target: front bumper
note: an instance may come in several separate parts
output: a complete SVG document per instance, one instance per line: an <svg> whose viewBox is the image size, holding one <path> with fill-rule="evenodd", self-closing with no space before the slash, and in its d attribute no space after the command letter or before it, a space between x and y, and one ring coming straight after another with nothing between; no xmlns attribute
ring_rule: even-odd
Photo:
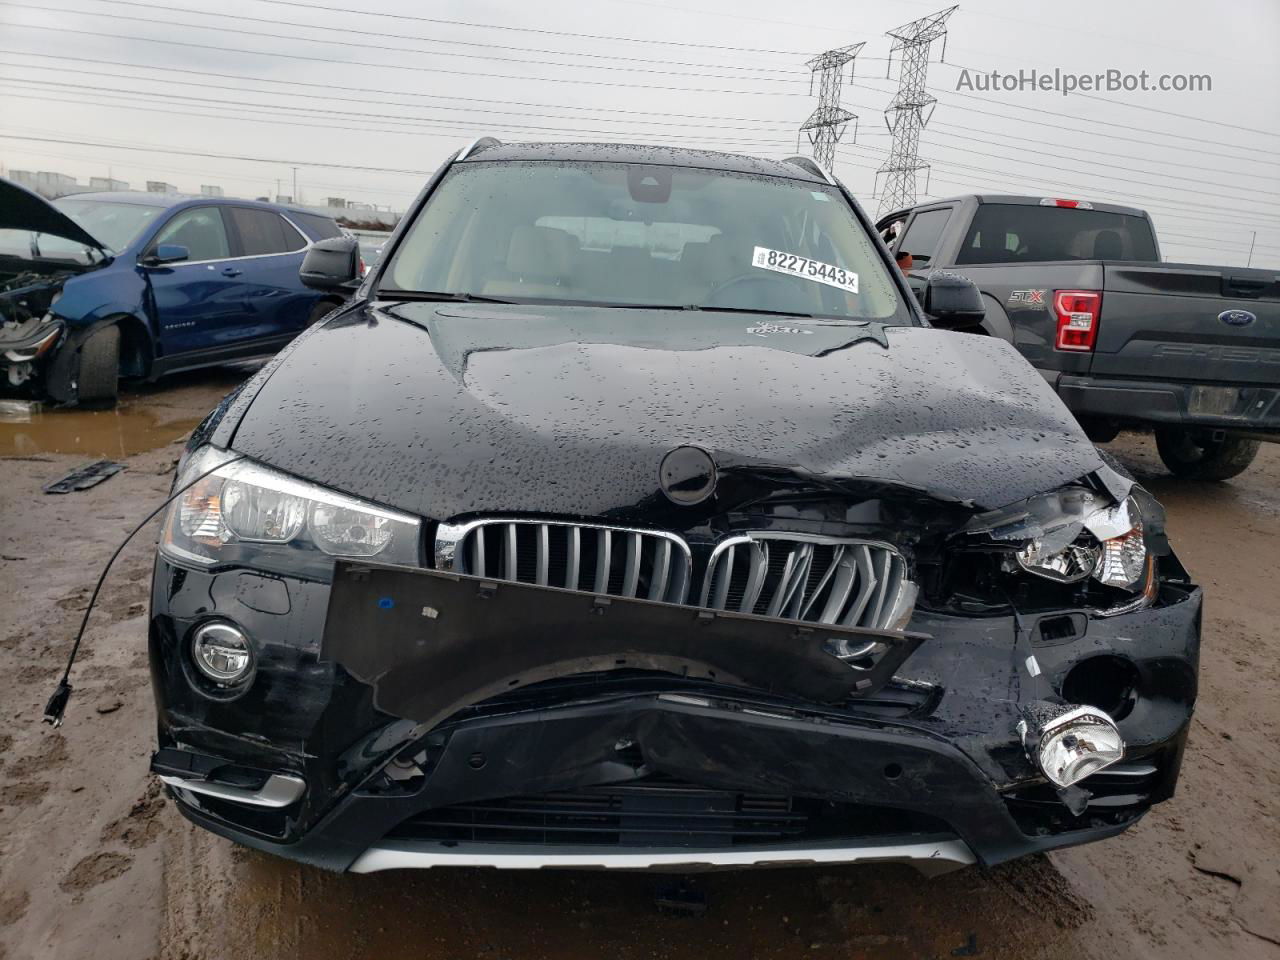
<svg viewBox="0 0 1280 960"><path fill-rule="evenodd" d="M1126 423L1165 424L1257 435L1280 440L1280 389L1274 386L1222 385L1097 378L1064 374L1056 377L1056 391L1073 414L1117 420Z"/></svg>
<svg viewBox="0 0 1280 960"><path fill-rule="evenodd" d="M534 687L455 710L443 723L389 715L376 706L376 688L320 656L329 586L238 571L211 573L181 570L158 562L150 644L163 750L215 758L252 790L254 774L296 777L307 783L303 798L285 808L263 808L177 787L173 792L184 814L207 829L254 847L332 869L371 870L444 864L684 868L765 863L906 861L933 873L974 860L988 864L1119 833L1173 791L1194 698L1199 635L1200 591L1168 587L1155 608L1110 618L1087 618L1087 629L1070 640L1025 621L1019 642L1011 617L963 618L918 612L910 627L931 635L897 671L912 683L893 685L876 697L824 704L699 678L604 672L565 686ZM1128 746L1128 770L1109 780L1097 774L1095 803L1075 818L1052 799L1022 753L1016 731L1019 701L1057 692L1073 665L1112 652L1132 661L1138 679L1134 703L1119 724ZM232 702L204 695L190 682L181 642L192 625L214 613L238 621L258 644L258 675L250 691ZM578 831L565 843L544 828L539 843L505 844L473 822L497 806L518 812L567 794L596 803L609 792L622 796L606 842ZM739 813L758 798L795 798L787 816L805 814L802 833L754 842L750 830L729 836L673 820L670 806L627 808L627 787L688 784L695 823L738 824L723 798ZM407 760L419 775L388 778L389 762ZM1038 665L1033 679L1020 667L1026 641ZM410 672L400 682L427 685L431 677ZM529 643L555 644L555 636L539 635Z"/></svg>

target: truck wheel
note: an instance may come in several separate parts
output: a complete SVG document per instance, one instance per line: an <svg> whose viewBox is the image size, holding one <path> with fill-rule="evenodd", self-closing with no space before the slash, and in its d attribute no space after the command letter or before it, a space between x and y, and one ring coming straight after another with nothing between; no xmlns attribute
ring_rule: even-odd
<svg viewBox="0 0 1280 960"><path fill-rule="evenodd" d="M1118 422L1096 417L1083 416L1077 418L1087 437L1095 443L1105 443L1113 441L1119 435L1120 429Z"/></svg>
<svg viewBox="0 0 1280 960"><path fill-rule="evenodd" d="M113 322L90 334L81 346L77 384L77 394L79 402L113 406L117 400L120 350L120 330Z"/></svg>
<svg viewBox="0 0 1280 960"><path fill-rule="evenodd" d="M1220 440L1211 440L1203 433L1183 428L1156 428L1155 434L1158 452L1165 465L1177 476L1194 479L1222 481L1235 477L1247 469L1258 453L1260 441L1230 436Z"/></svg>

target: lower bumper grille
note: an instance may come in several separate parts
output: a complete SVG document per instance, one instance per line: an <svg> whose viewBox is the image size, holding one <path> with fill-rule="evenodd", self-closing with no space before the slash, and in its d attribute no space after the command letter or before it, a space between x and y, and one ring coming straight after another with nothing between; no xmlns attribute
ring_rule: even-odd
<svg viewBox="0 0 1280 960"><path fill-rule="evenodd" d="M757 846L811 839L948 833L947 825L931 818L900 811L773 795L754 795L705 788L657 777L570 792L501 799L427 810L403 822L387 839L528 844L543 846L691 847L705 849L744 845Z"/></svg>

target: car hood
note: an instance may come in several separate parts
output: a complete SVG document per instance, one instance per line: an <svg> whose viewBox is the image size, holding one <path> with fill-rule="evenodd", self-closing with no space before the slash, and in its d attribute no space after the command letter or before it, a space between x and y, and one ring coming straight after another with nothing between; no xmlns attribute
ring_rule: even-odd
<svg viewBox="0 0 1280 960"><path fill-rule="evenodd" d="M793 490L839 488L848 483L887 485L975 507L1001 507L1085 476L1103 466L1096 450L1039 374L1007 342L940 330L691 311L418 303L364 305L311 330L278 358L234 429L233 449L290 473L403 510L440 520L493 511L652 520L656 506L671 507L659 491L659 463L675 446L694 445L711 453L723 478L710 512L727 510L758 493L758 486L723 482L730 477L769 477Z"/></svg>
<svg viewBox="0 0 1280 960"><path fill-rule="evenodd" d="M105 247L81 226L42 197L11 181L0 178L0 229L28 230L60 237L104 251Z"/></svg>

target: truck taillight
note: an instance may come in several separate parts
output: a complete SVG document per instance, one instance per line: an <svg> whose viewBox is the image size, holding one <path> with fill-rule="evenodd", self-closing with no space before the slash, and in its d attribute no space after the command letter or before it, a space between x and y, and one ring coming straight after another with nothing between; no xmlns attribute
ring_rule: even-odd
<svg viewBox="0 0 1280 960"><path fill-rule="evenodd" d="M1057 320L1056 349L1065 351L1088 352L1094 349L1100 316L1101 292L1064 290L1055 292L1053 304Z"/></svg>
<svg viewBox="0 0 1280 960"><path fill-rule="evenodd" d="M1044 198L1039 201L1041 206L1054 206L1063 208L1093 210L1093 205L1087 201L1083 201L1054 198Z"/></svg>

